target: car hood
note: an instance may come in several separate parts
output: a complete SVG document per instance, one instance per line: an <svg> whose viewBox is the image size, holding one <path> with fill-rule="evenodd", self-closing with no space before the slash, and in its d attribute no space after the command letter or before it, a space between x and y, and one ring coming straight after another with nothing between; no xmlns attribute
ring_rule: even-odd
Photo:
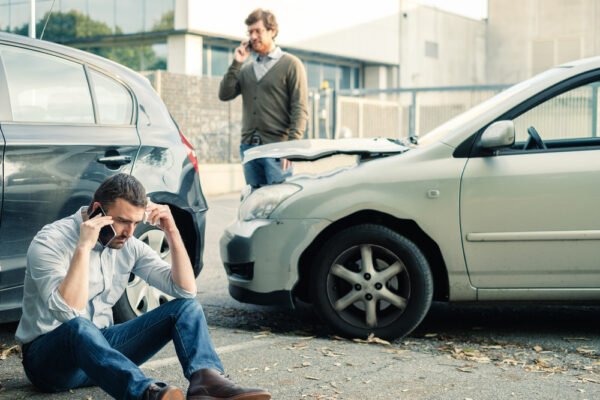
<svg viewBox="0 0 600 400"><path fill-rule="evenodd" d="M331 156L340 154L357 155L371 158L402 153L410 148L393 139L381 138L375 138L371 139L315 139L297 140L268 144L249 149L244 152L243 163L262 158L284 158L294 161L312 161Z"/></svg>

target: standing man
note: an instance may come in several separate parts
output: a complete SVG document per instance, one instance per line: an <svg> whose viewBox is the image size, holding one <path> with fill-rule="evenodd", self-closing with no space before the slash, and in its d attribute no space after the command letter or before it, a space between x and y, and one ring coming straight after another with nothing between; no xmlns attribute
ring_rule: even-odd
<svg viewBox="0 0 600 400"><path fill-rule="evenodd" d="M34 238L29 248L24 286L23 315L16 332L16 338L22 344L23 363L26 374L35 387L46 392L56 392L84 386L98 385L115 399L184 400L183 390L145 376L139 367L172 339L185 376L190 382L186 399L221 399L268 400L271 396L265 390L241 388L224 377L222 364L213 347L202 308L195 298L197 290L193 268L169 207L147 202L145 190L137 179L127 174L117 174L104 181L96 191L90 207L83 207L74 214L44 227ZM176 299L125 323L113 325L112 307L124 292L131 272ZM146 218L149 222L158 225L165 233L171 253L172 266L165 262L146 244L132 236L136 226Z"/></svg>
<svg viewBox="0 0 600 400"><path fill-rule="evenodd" d="M308 94L306 76L302 62L296 57L281 50L274 41L278 33L278 26L274 15L268 10L256 9L246 19L249 40L241 43L234 53L234 60L220 83L219 98L223 101L229 101L241 94L243 99L242 135L240 151L242 157L245 150L259 145L300 139L306 129L308 116L307 105ZM246 183L255 189L261 186L283 182L290 165L289 160L271 158L254 160L244 164L244 172ZM253 50L257 57L251 62L245 63Z"/></svg>

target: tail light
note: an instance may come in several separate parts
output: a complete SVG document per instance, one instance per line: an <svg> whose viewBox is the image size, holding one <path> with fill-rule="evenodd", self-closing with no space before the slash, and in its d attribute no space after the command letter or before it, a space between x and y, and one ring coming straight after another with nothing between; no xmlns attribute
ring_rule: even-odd
<svg viewBox="0 0 600 400"><path fill-rule="evenodd" d="M198 161L194 148L187 138L183 135L183 134L180 129L179 132L182 142L184 145L186 149L187 155L193 166L197 174L199 174L198 165Z"/></svg>

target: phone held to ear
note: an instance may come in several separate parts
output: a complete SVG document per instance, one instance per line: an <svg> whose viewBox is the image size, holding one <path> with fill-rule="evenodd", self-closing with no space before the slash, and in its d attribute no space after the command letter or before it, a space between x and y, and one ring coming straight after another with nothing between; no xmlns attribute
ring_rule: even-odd
<svg viewBox="0 0 600 400"><path fill-rule="evenodd" d="M99 234L98 241L105 247L116 237L116 233L112 225L106 225L101 228ZM98 215L107 216L101 206L98 206L94 212L90 215L90 219Z"/></svg>

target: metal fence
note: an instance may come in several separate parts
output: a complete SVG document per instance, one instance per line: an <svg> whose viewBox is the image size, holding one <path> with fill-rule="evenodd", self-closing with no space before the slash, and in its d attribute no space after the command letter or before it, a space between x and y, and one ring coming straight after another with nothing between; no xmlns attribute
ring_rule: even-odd
<svg viewBox="0 0 600 400"><path fill-rule="evenodd" d="M421 136L450 119L498 93L508 87L508 85L486 85L482 86L465 86L418 88L408 88L345 90L336 91L332 90L313 91L310 95L311 119L307 137L312 138L381 137L399 138L413 136Z"/></svg>

